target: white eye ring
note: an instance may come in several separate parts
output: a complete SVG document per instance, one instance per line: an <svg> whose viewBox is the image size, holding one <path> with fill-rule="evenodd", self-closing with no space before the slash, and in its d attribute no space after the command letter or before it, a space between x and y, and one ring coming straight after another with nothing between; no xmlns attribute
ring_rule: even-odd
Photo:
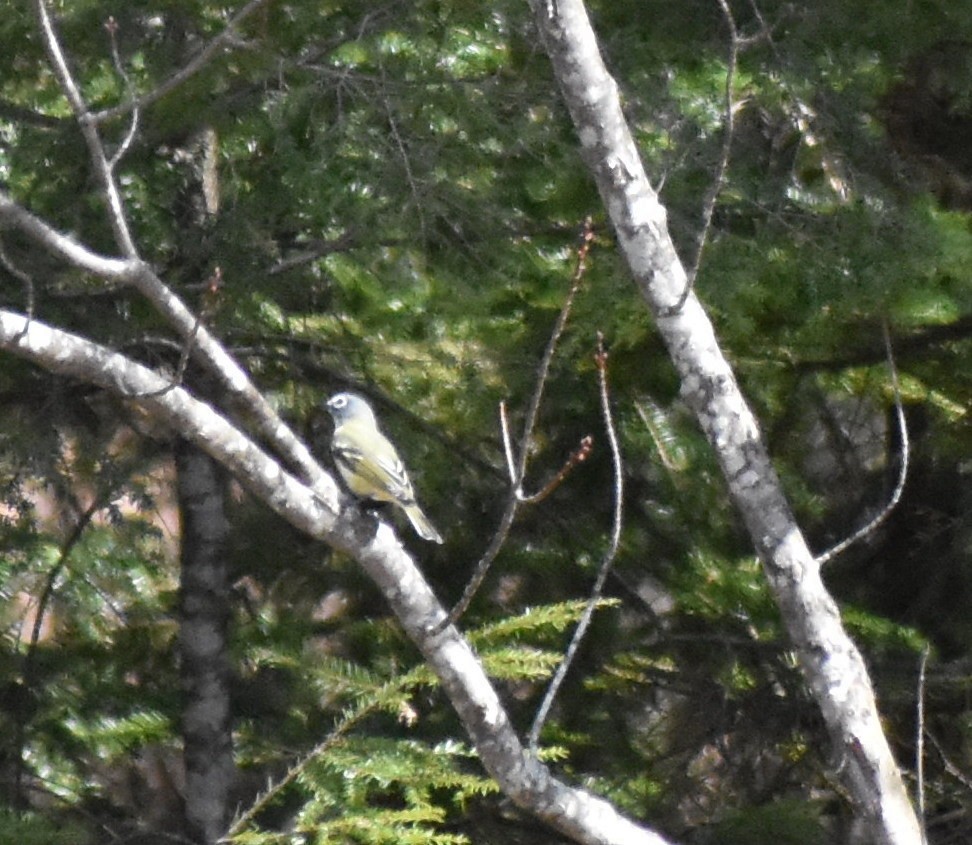
<svg viewBox="0 0 972 845"><path fill-rule="evenodd" d="M338 396L333 398L330 403L332 407L338 409L342 408L346 406L348 402L347 397L343 395Z"/></svg>

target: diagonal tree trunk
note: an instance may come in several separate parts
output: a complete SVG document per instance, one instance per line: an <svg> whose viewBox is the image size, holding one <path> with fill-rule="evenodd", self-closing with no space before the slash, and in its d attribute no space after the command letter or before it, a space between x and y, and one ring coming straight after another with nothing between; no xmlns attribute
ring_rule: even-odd
<svg viewBox="0 0 972 845"><path fill-rule="evenodd" d="M61 375L92 383L126 398L147 415L177 431L235 475L247 489L296 528L354 556L382 592L403 627L439 678L476 749L485 768L516 804L577 841L591 845L668 845L669 839L624 817L611 803L583 789L568 786L523 747L497 693L472 648L453 626L441 627L447 616L413 559L408 555L391 527L347 505L330 475L320 474L324 482L307 487L212 408L151 370L91 341L0 308L0 347ZM207 728L206 710L200 705L198 725ZM200 635L207 635L207 626L199 626ZM218 707L208 712L217 719Z"/></svg>
<svg viewBox="0 0 972 845"><path fill-rule="evenodd" d="M921 830L881 727L871 684L862 657L843 628L836 605L822 583L819 568L807 546L769 460L757 423L715 338L713 327L695 295L686 292L687 276L669 235L665 210L650 185L621 109L616 82L605 69L583 0L530 0L556 76L580 139L583 158L593 174L630 269L654 317L681 378L683 399L691 406L718 457L732 497L743 516L800 661L804 675L823 714L852 796L874 842L902 845L918 845L922 840Z"/></svg>

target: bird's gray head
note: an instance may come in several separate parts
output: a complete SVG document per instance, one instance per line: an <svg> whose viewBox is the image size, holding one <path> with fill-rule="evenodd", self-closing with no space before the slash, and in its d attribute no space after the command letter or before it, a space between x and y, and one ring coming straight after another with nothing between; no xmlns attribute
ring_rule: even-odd
<svg viewBox="0 0 972 845"><path fill-rule="evenodd" d="M326 406L337 426L347 421L357 419L366 419L375 424L374 413L366 400L356 394L343 392L334 395L327 401Z"/></svg>

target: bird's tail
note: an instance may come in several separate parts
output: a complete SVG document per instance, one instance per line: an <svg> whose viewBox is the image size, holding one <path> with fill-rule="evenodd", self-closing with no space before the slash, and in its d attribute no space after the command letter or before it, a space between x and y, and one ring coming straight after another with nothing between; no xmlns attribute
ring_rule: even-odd
<svg viewBox="0 0 972 845"><path fill-rule="evenodd" d="M425 515L417 503L413 502L403 506L404 510L415 530L422 539L441 544L444 540Z"/></svg>

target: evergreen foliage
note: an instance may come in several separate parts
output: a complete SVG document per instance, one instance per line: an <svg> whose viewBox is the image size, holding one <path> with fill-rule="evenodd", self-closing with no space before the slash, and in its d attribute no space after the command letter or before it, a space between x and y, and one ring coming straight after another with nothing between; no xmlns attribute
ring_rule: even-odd
<svg viewBox="0 0 972 845"><path fill-rule="evenodd" d="M707 446L679 400L677 380L617 255L524 2L320 3L266 3L242 24L239 41L174 90L140 109L137 138L118 168L132 225L149 260L230 347L280 408L325 455L328 433L318 404L348 386L368 395L407 462L424 508L448 540L443 548L420 548L426 574L446 604L456 600L493 533L508 490L496 408L505 399L518 432L551 328L569 289L582 219L593 214L597 241L544 393L526 487L540 489L587 434L595 449L543 503L523 509L479 597L462 622L524 733L581 612L610 532L613 482L592 357L597 331L605 334L627 488L623 537L608 591L543 734L543 754L584 785L685 842L813 842L840 836L851 810L828 777L828 741L788 652L782 625ZM969 838L972 485L969 477L972 301L972 135L972 6L942 0L902 5L822 2L807 10L775 2L732 5L745 44L734 76L731 156L695 282L758 414L800 520L821 552L865 522L889 497L901 452L880 326L890 323L913 448L905 497L887 524L824 571L873 670L890 736L903 766L914 767L916 678L922 650L932 650L925 692L930 841L944 845ZM3 358L0 411L0 842L113 842L141 829L162 839L180 806L175 605L179 532L165 434L109 397ZM446 699L354 564L302 538L236 492L232 513L234 712L240 814L281 783L234 834L237 843L484 843L530 836L529 823L507 809L478 764ZM718 3L593 2L589 5L650 173L656 174L683 259L690 260L724 141L728 40ZM0 178L17 201L108 255L114 250L80 136L46 62L31 12L18 6L0 21ZM154 90L226 26L225 3L51 3L85 95L100 110L127 102L103 24L114 14L122 66L139 96ZM180 347L138 295L61 267L12 232L0 232L0 300L36 314L172 370ZM219 212L199 216L207 143L218 169ZM107 137L121 144L129 115L105 121Z"/></svg>

